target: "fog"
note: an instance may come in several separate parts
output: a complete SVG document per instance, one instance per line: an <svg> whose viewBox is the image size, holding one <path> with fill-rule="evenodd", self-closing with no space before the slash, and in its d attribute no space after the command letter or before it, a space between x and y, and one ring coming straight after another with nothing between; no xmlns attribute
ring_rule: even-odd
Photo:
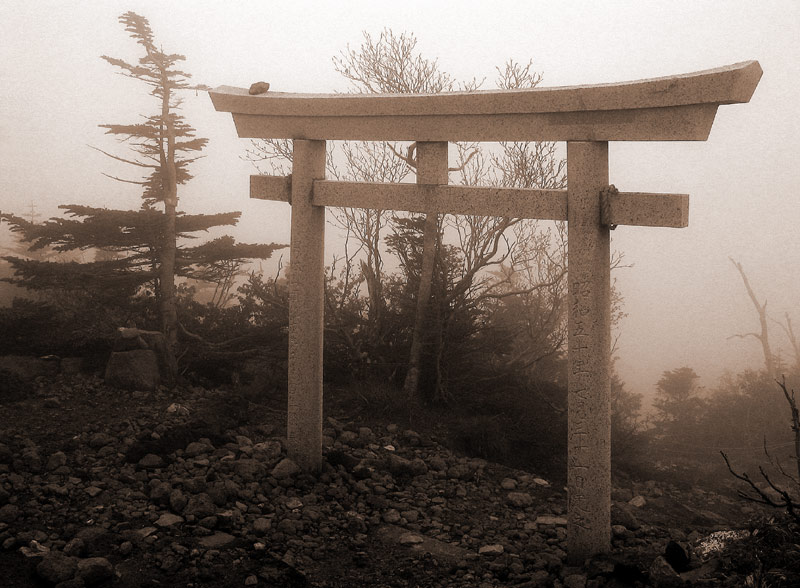
<svg viewBox="0 0 800 588"><path fill-rule="evenodd" d="M485 88L492 88L497 67L510 58L523 62L532 59L546 86L624 81L696 71L757 58L765 73L750 104L720 107L709 141L693 143L611 143L610 179L622 191L690 193L690 219L688 229L620 227L613 233L613 248L624 253L625 267L614 271L627 315L618 328L618 369L631 390L650 395L662 371L684 366L693 367L706 387L712 387L721 373L762 366L761 346L754 338L730 338L734 335L758 330L758 317L729 256L741 262L772 318L781 320L786 312L800 324L800 233L798 93L800 89L800 5L795 2L603 2L485 2L435 3L410 0L403 2L104 2L100 3L4 2L0 8L0 208L28 216L33 204L40 220L58 214L58 204L78 203L118 208L139 208L140 190L105 178L102 173L123 174L129 171L90 148L118 149L97 124L131 122L154 107L143 85L118 75L101 55L137 60L137 48L116 20L128 9L147 17L163 49L188 56L184 67L198 84L245 86L264 79L277 91L320 92L347 91L347 81L335 72L330 58L361 43L363 30L377 35L384 27L416 34L421 52L457 79L486 78ZM184 115L211 144L191 170L196 178L181 190L181 209L190 212L242 210L242 220L232 232L239 241L289 242L289 206L248 200L248 177L255 169L241 158L249 142L237 140L230 115L215 112L207 95L185 95ZM778 326L773 323L773 349L789 360L789 348ZM2 247L10 244L4 229Z"/></svg>

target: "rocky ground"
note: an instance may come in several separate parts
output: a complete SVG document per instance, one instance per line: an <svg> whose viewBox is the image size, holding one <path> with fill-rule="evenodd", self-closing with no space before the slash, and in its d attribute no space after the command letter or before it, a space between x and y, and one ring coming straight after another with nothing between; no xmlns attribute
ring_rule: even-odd
<svg viewBox="0 0 800 588"><path fill-rule="evenodd" d="M396 425L355 422L333 409L325 423L325 466L320 476L304 475L286 455L282 428L286 417L276 404L256 403L227 391L187 387L150 393L114 391L94 377L60 376L40 379L26 394L0 400L0 586L116 587L341 586L641 586L796 585L792 570L751 569L717 547L748 532L731 533L757 512L731 497L651 481L622 483L613 490L613 552L579 567L566 564L565 490L537 475L454 454L433 439Z"/></svg>

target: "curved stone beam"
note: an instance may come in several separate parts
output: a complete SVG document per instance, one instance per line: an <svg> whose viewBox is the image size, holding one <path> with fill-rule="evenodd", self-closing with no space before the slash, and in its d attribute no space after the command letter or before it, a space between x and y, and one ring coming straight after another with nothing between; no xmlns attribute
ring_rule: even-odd
<svg viewBox="0 0 800 588"><path fill-rule="evenodd" d="M247 89L221 86L209 92L217 111L232 112L239 137L255 138L450 141L568 140L572 141L655 140L706 140L719 104L748 103L763 73L758 61L749 61L714 69L680 75L621 83L517 90L497 90L432 94L302 94L271 92L251 96Z"/></svg>

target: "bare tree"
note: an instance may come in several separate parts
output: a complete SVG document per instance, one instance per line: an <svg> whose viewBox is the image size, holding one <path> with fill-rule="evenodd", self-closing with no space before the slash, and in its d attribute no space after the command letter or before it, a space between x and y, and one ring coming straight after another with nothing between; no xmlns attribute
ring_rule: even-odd
<svg viewBox="0 0 800 588"><path fill-rule="evenodd" d="M784 378L778 383L789 406L791 421L791 426L794 436L794 458L797 476L788 473L778 459L774 459L767 449L766 438L764 442L764 452L772 469L777 470L784 482L777 482L766 470L763 466L759 466L759 472L768 489L766 490L757 484L746 472L738 473L733 469L728 457L724 452L720 452L730 473L739 480L748 484L749 490L737 492L740 497L746 500L774 508L783 509L798 523L800 523L800 412L796 402L794 390L788 391Z"/></svg>
<svg viewBox="0 0 800 588"><path fill-rule="evenodd" d="M775 376L774 357L770 347L768 325L768 317L766 311L767 301L760 303L750 284L746 274L741 263L729 258L740 274L748 294L759 316L759 320L761 329L760 333L752 332L742 334L738 334L731 336L740 338L753 337L759 340L762 346L765 364L765 368L767 375L771 378Z"/></svg>
<svg viewBox="0 0 800 588"><path fill-rule="evenodd" d="M448 320L454 309L468 307L478 308L487 300L544 290L563 280L566 265L564 248L555 247L548 262L539 259L543 242L549 243L550 233L542 231L540 224L519 219L440 215L433 213L421 216L422 255L418 258L415 318L404 388L410 398L417 393L422 339L438 341L437 353L440 357L446 336ZM349 48L333 59L335 69L350 81L353 90L366 93L436 93L457 90L475 90L483 83L474 79L460 84L441 69L436 61L427 59L417 51L417 39L411 34L395 34L386 28L376 39L365 32L363 43L356 49ZM559 157L555 143L501 143L499 149L489 150L474 143L456 143L456 160L448 172L457 176L462 185L498 184L511 187L562 188L566 185L565 160ZM408 215L392 215L380 210L338 209L333 212L334 220L356 244L338 261L341 279L338 295L356 291L345 286L354 283L347 276L358 271L357 282L366 284L370 330L380 334L383 314L382 278L383 274L382 237L387 229L397 231L397 221ZM417 169L416 145L355 142L343 142L336 156L328 157L328 173L335 179L400 182ZM459 271L450 277L446 293L439 301L432 298L434 276L442 271L443 241L445 234L454 241L461 254ZM541 81L541 75L533 70L531 61L524 65L510 60L498 73L497 86L501 88L533 88ZM290 161L291 149L286 141L255 142L246 157L257 164L267 161L276 171L285 171L284 162ZM525 264L532 263L551 268L543 271L542 283L524 282ZM433 321L426 318L432 304L439 306ZM503 267L507 277L490 270ZM437 381L441 381L441 374L437 368ZM510 288L512 274L515 286Z"/></svg>
<svg viewBox="0 0 800 588"><path fill-rule="evenodd" d="M795 364L795 370L798 376L800 376L800 344L794 331L791 319L788 312L785 315L785 324L778 321L775 321L782 329L786 335L792 347Z"/></svg>

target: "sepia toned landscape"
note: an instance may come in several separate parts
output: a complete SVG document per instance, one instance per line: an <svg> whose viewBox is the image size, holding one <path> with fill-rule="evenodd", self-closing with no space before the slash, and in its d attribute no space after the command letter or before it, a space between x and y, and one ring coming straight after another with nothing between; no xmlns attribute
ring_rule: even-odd
<svg viewBox="0 0 800 588"><path fill-rule="evenodd" d="M175 4L172 13L150 2L104 6L91 23L85 7L3 7L11 83L4 89L0 291L0 586L94 586L796 586L800 581L800 419L795 393L800 384L800 348L796 335L796 166L780 164L793 148L796 108L776 87L792 88L785 56L800 20L796 6L780 1L758 12L743 4L694 40L695 54L659 52L713 16L712 6L659 11L620 1L611 31L642 44L641 53L604 48L594 57L583 40L555 55L542 41L556 29L585 36L607 18L595 8L540 8L552 27L534 24L541 37L519 35L511 5L492 11L471 1L452 19L437 6L424 15L375 5L356 13L306 6ZM76 81L44 96L29 89L39 75L69 66ZM36 160L43 134L85 141L79 151L56 147L46 164ZM536 53L581 79L546 85ZM491 47L484 53L445 24L458 22ZM277 34L241 45L241 35L269 22ZM279 41L286 50L265 69L262 51ZM338 82L311 67L336 42L326 61ZM507 39L479 24L504 16ZM568 60L570 54L605 60L598 70ZM634 24L664 25L646 41ZM41 37L56 20L70 33Z"/></svg>

